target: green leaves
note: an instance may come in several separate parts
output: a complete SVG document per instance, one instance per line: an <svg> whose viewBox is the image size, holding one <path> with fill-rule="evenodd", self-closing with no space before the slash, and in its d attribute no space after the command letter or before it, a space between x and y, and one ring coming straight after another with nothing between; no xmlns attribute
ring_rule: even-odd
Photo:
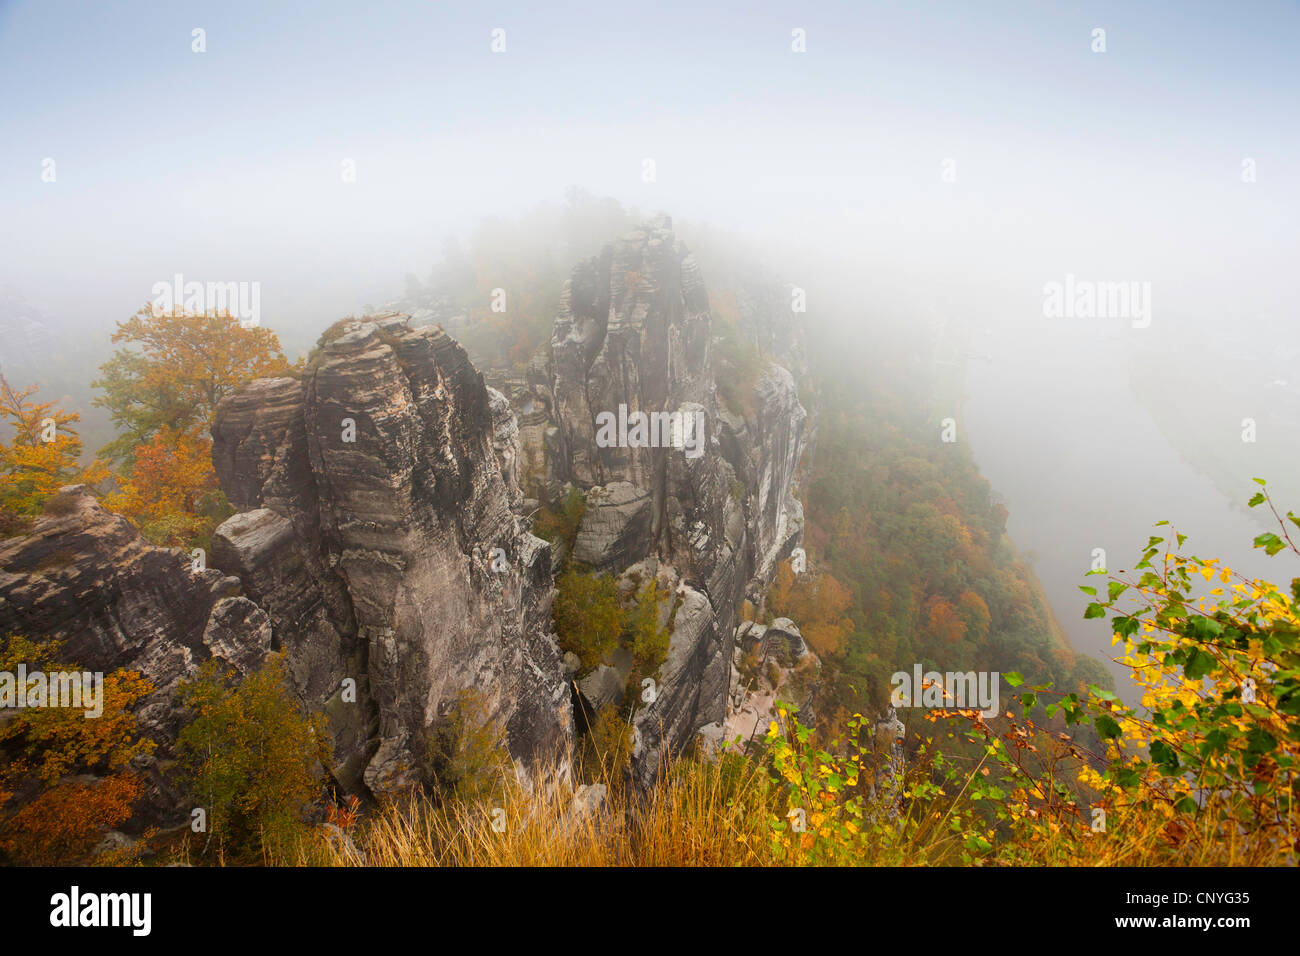
<svg viewBox="0 0 1300 956"><path fill-rule="evenodd" d="M560 645L564 650L574 652L580 659L581 673L588 673L615 651L624 628L624 614L616 581L608 574L600 575L570 567L557 580L557 592L552 609L553 620Z"/></svg>
<svg viewBox="0 0 1300 956"><path fill-rule="evenodd" d="M1190 680L1200 680L1215 668L1216 660L1212 655L1198 648L1193 648L1189 652L1183 666L1183 671L1186 678Z"/></svg>
<svg viewBox="0 0 1300 956"><path fill-rule="evenodd" d="M1119 635L1123 638L1128 638L1137 631L1140 625L1139 619L1134 616L1118 616L1112 619L1112 628L1114 633Z"/></svg>
<svg viewBox="0 0 1300 956"><path fill-rule="evenodd" d="M1099 714L1094 719L1093 723L1099 735L1104 739L1114 739L1120 736L1121 730L1118 723L1111 716L1104 714Z"/></svg>
<svg viewBox="0 0 1300 956"><path fill-rule="evenodd" d="M1200 749L1201 756L1205 757L1213 753L1222 753L1227 749L1229 741L1228 735L1224 730L1217 728L1208 733Z"/></svg>
<svg viewBox="0 0 1300 956"><path fill-rule="evenodd" d="M1150 745L1149 750L1152 761L1158 766L1166 776L1173 776L1178 773L1180 764L1178 754L1169 744L1162 740L1155 740Z"/></svg>
<svg viewBox="0 0 1300 956"><path fill-rule="evenodd" d="M272 657L262 669L238 679L232 670L223 670L214 659L207 661L194 680L180 685L181 697L197 716L179 732L176 748L193 797L209 808L209 826L227 855L243 861L259 859L276 840L290 838L302 831L302 817L323 790L315 772L316 764L331 765L324 715L303 714L292 686L287 660L282 652Z"/></svg>
<svg viewBox="0 0 1300 956"><path fill-rule="evenodd" d="M1218 621L1209 617L1199 616L1191 619L1188 623L1186 629L1187 635L1200 642L1209 643L1217 640L1223 633L1223 625Z"/></svg>
<svg viewBox="0 0 1300 956"><path fill-rule="evenodd" d="M1278 741L1273 736L1263 729L1257 728L1247 733L1247 753L1254 755L1261 755L1273 752L1277 747Z"/></svg>
<svg viewBox="0 0 1300 956"><path fill-rule="evenodd" d="M1263 548L1269 556L1273 556L1286 547L1286 542L1277 535L1273 533L1262 533L1254 539L1254 546L1257 548Z"/></svg>
<svg viewBox="0 0 1300 956"><path fill-rule="evenodd" d="M1126 789L1131 789L1137 786L1141 782L1141 778L1138 772L1132 768L1128 767L1116 767L1111 770L1109 775L1119 787Z"/></svg>

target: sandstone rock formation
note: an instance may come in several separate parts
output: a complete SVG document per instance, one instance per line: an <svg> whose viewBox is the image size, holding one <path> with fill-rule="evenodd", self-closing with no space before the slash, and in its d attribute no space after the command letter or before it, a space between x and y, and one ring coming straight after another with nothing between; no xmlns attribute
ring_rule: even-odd
<svg viewBox="0 0 1300 956"><path fill-rule="evenodd" d="M637 709L634 766L643 783L654 776L664 756L685 746L699 729L725 720L735 625L743 596L764 590L779 559L789 554L802 533L802 509L794 494L796 471L804 450L806 415L789 372L773 364L757 379L751 419L722 405L715 379L713 331L707 293L698 266L664 217L637 229L578 266L564 288L549 352L530 365L525 396L533 407L546 410L549 432L534 425L525 485L537 494L558 499L561 482L570 482L585 492L587 503L572 556L597 570L618 573L648 558L658 562L656 572L677 603L668 657L660 669L655 696ZM601 414L619 415L624 408L630 413L702 413L706 431L702 455L690 456L682 447L601 443L598 424ZM609 698L609 674L588 682L583 703L594 708Z"/></svg>
<svg viewBox="0 0 1300 956"><path fill-rule="evenodd" d="M530 534L515 509L523 497L515 479L517 425L503 398L488 389L459 346L436 327L411 328L402 315L390 314L340 323L301 378L257 381L221 403L213 428L214 464L232 505L247 510L220 526L212 563L243 579L248 593L266 609L289 648L300 693L330 714L338 755L374 793L409 787L427 773L426 753L429 731L452 712L464 691L482 695L489 715L504 724L511 753L519 759L538 757L563 744L571 733L571 707L557 646L549 632L550 546ZM355 704L344 700L343 681L350 676L360 690Z"/></svg>
<svg viewBox="0 0 1300 956"><path fill-rule="evenodd" d="M638 229L578 266L564 289L550 350L534 359L508 395L488 387L461 347L440 329L391 313L336 322L300 376L255 380L222 401L212 427L214 468L235 513L213 535L207 570L191 572L188 554L147 545L125 520L107 513L82 488L63 491L27 536L0 542L0 630L66 639L70 655L96 670L135 666L158 686L139 718L166 748L178 726L175 685L213 655L247 672L272 651L286 652L295 688L305 703L329 717L336 782L351 792L390 793L428 778L428 739L470 693L501 726L520 769L573 741L575 702L586 709L621 700L631 663L617 659L577 682L575 655L561 655L550 626L558 550L529 532L530 512L580 488L587 502L571 558L624 579L657 580L671 642L650 694L636 701L634 770L644 784L703 727L722 728L734 682L737 619L746 595L756 600L803 533L796 472L810 435L792 373L778 364L763 366L741 411L720 401L708 296L696 262L663 218ZM706 425L699 456L674 447L609 446L597 441L596 416L623 406L632 411L701 414ZM748 297L749 324L791 353L797 341L775 295ZM161 808L176 798L160 790L152 796Z"/></svg>
<svg viewBox="0 0 1300 956"><path fill-rule="evenodd" d="M809 648L797 626L789 618L777 618L769 626L746 620L737 626L730 678L730 690L725 721L705 727L701 732L709 744L716 747L724 741L739 742L737 749L743 752L750 741L761 738L772 722L781 722L778 701L794 705L799 709L800 721L810 725L815 719L813 706L821 662Z"/></svg>

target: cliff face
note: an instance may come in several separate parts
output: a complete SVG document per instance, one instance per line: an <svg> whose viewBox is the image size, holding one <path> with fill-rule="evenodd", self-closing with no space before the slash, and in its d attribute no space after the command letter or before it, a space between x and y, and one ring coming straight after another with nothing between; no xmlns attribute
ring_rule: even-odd
<svg viewBox="0 0 1300 956"><path fill-rule="evenodd" d="M787 557L801 537L803 528L803 506L796 496L798 471L808 440L808 415L799 400L792 375L783 367L771 363L759 377L754 390L753 413L749 418L722 410L719 419L719 449L749 493L747 500L752 549L749 558L749 573L755 588L759 590L772 580L777 562Z"/></svg>
<svg viewBox="0 0 1300 956"><path fill-rule="evenodd" d="M664 753L681 749L704 726L720 727L726 718L737 615L747 590L756 597L802 533L802 509L793 494L795 472L803 452L806 417L790 374L775 364L762 371L753 396L751 421L720 404L715 377L713 328L705 286L696 262L663 218L634 231L576 268L564 289L547 362L544 356L533 362L519 399L545 416L525 433L526 485L542 497L560 498L561 483L570 482L585 492L587 504L574 546L573 558L600 571L641 576L648 568L676 597L670 648L649 701L643 698L632 720L636 729L635 768L644 781L653 776ZM629 439L610 443L601 423L625 415L640 413L701 416L705 432L700 450ZM582 685L586 703L594 707L606 698L611 681L599 672Z"/></svg>
<svg viewBox="0 0 1300 956"><path fill-rule="evenodd" d="M400 789L425 774L428 731L452 712L462 691L480 693L489 713L505 726L511 753L520 758L540 756L568 739L572 715L558 650L549 632L550 546L528 533L512 506L521 498L512 476L514 418L493 397L459 346L437 328L410 329L401 315L346 322L302 378L255 382L221 404L213 429L214 463L232 504L248 511L227 521L217 532L212 563L242 578L250 596L269 611L276 633L289 649L300 693L330 714L340 758L376 793ZM356 680L356 703L345 700L343 681Z"/></svg>

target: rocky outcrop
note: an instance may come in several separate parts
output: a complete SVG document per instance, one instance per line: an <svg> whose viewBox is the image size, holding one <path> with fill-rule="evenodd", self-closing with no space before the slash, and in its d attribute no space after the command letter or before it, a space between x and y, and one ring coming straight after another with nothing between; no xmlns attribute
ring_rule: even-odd
<svg viewBox="0 0 1300 956"><path fill-rule="evenodd" d="M159 761L165 761L185 714L176 694L178 683L193 676L204 661L216 656L244 674L260 665L272 647L272 622L265 611L241 592L240 580L212 569L195 569L190 554L149 545L128 521L105 510L84 486L67 486L47 503L46 512L23 537L0 541L0 633L62 641L62 656L84 669L106 673L119 669L137 670L155 688L136 710L139 727L161 746L152 756L137 758L137 767L149 780L145 801L160 818L173 819L180 810L178 798L158 771Z"/></svg>
<svg viewBox="0 0 1300 956"><path fill-rule="evenodd" d="M752 653L764 658L776 652L798 662L810 653L805 641L795 623L787 618L777 618L769 625L764 625L751 621L743 622L737 627L736 636L738 648L743 653Z"/></svg>
<svg viewBox="0 0 1300 956"><path fill-rule="evenodd" d="M331 715L337 751L374 793L410 787L424 776L430 730L452 713L463 693L480 694L486 713L505 727L511 754L520 759L544 756L569 738L572 714L558 649L549 631L550 546L529 534L514 509L522 498L515 476L517 426L507 404L490 392L459 346L436 327L412 328L401 314L341 323L301 379L257 382L222 402L213 429L216 471L233 504L247 509L218 528L212 563L240 577L283 634L301 694ZM354 679L358 695L348 701L341 691L347 677Z"/></svg>
<svg viewBox="0 0 1300 956"><path fill-rule="evenodd" d="M633 718L635 733L634 771L643 783L649 782L660 772L666 761L691 741L700 728L723 718L729 681L730 637L719 630L720 623L732 618L735 609L716 606L706 593L679 579L668 593L674 594L674 611L668 655L657 674L654 698L642 706ZM672 567L665 565L659 571L663 583L671 585L676 574Z"/></svg>
<svg viewBox="0 0 1300 956"><path fill-rule="evenodd" d="M586 498L586 510L574 544L574 559L602 571L620 571L644 557L652 526L652 502L648 493L628 481L615 481L605 486L591 489Z"/></svg>
<svg viewBox="0 0 1300 956"><path fill-rule="evenodd" d="M676 411L687 401L709 408L713 403L710 320L707 296L694 259L673 235L666 217L607 247L600 257L582 262L565 285L551 343L555 415L565 436L570 477L583 488L623 479L645 489L659 485L669 450L661 448L598 445L594 417L604 411L616 413L621 405L634 412Z"/></svg>
<svg viewBox="0 0 1300 956"><path fill-rule="evenodd" d="M798 708L801 721L808 727L816 720L812 709L822 662L809 648L795 624L787 618L777 618L769 626L748 620L737 626L725 718L704 728L701 733L707 744L716 749L725 740L743 752L752 740L761 739L772 722L783 723L780 703L791 704Z"/></svg>
<svg viewBox="0 0 1300 956"><path fill-rule="evenodd" d="M740 480L749 492L752 577L759 582L771 581L778 561L787 557L803 534L803 507L796 495L798 469L805 450L805 429L807 414L800 403L792 376L785 368L772 364L756 383L752 420L732 414L723 414L720 423L720 445Z"/></svg>
<svg viewBox="0 0 1300 956"><path fill-rule="evenodd" d="M471 694L477 711L504 727L509 750L522 767L572 741L575 702L592 709L624 700L634 663L624 655L577 679L578 658L561 654L550 628L555 570L568 558L621 577L628 593L655 579L662 626L671 629L666 657L634 704L634 773L644 784L703 727L722 727L734 678L737 616L746 594L756 598L803 531L795 482L809 429L793 376L772 364L755 373L742 412L719 401L710 306L698 266L663 218L633 232L577 267L564 288L550 349L502 392L488 387L461 347L441 330L392 313L340 321L327 332L300 376L255 380L221 401L212 428L214 470L236 513L214 532L205 570L191 571L188 555L146 545L124 520L105 512L82 491L65 491L28 536L0 543L0 629L66 638L70 655L95 668L137 667L159 687L140 719L165 744L176 731L175 685L213 655L247 672L272 651L285 652L295 689L310 709L325 711L334 747L333 774L345 790L393 793L429 778L429 739ZM528 532L531 511L561 502L574 486L587 501L569 556ZM602 413L669 416L660 442L606 441L597 423ZM689 448L680 423L701 422Z"/></svg>
<svg viewBox="0 0 1300 956"><path fill-rule="evenodd" d="M565 481L583 490L587 501L572 557L596 570L617 573L649 559L676 602L669 654L657 673L656 693L635 712L637 776L648 782L667 755L686 746L699 728L725 720L735 624L745 593L764 590L778 560L788 554L802 533L802 510L794 494L795 476L804 448L805 415L789 372L774 364L757 378L751 419L721 404L715 380L712 320L705 286L696 262L663 217L635 230L576 268L564 288L548 356L533 361L522 392L533 407L546 410L550 435L537 422L530 455L532 487L557 501ZM630 427L613 443L601 423L639 415L702 420L703 440L692 455L682 442L636 439ZM588 707L610 699L615 676L601 671L583 687Z"/></svg>
<svg viewBox="0 0 1300 956"><path fill-rule="evenodd" d="M520 435L519 424L507 398L499 390L488 388L492 419L492 446L502 478L508 490L511 507L517 510L522 504L520 448Z"/></svg>

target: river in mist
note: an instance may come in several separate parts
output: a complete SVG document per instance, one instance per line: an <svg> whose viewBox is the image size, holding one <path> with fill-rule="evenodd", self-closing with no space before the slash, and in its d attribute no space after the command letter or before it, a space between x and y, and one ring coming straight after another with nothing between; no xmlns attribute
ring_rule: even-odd
<svg viewBox="0 0 1300 956"><path fill-rule="evenodd" d="M1255 536L1269 528L1261 515L1241 507L1256 487L1242 488L1241 503L1236 505L1172 447L1130 388L1127 353L1130 330L1044 323L1013 329L992 324L989 329L973 324L968 334L963 421L977 464L1009 508L1008 533L1040 580L1054 612L1077 652L1102 660L1116 677L1117 690L1127 702L1136 703L1138 692L1124 668L1111 661L1111 635L1105 620L1083 620L1087 598L1077 586L1098 583L1100 578L1085 579L1095 548L1105 548L1108 569L1131 569L1151 533L1170 538L1171 529L1151 527L1165 518L1188 537L1186 552L1219 559L1237 571L1284 585L1297 570L1284 553L1271 559L1251 546ZM1169 401L1213 401L1190 387Z"/></svg>

